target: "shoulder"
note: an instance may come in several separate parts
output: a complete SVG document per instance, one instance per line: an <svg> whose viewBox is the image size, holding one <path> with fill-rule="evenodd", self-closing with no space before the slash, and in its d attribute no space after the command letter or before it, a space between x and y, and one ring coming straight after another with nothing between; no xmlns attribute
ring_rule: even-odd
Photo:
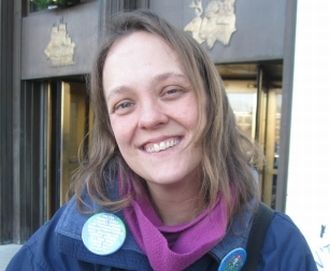
<svg viewBox="0 0 330 271"><path fill-rule="evenodd" d="M289 216L279 212L275 212L266 234L263 247L261 253L261 261L258 270L273 270L312 271L317 270L312 254L304 237L298 228L290 218Z"/></svg>
<svg viewBox="0 0 330 271"><path fill-rule="evenodd" d="M304 237L298 228L294 223L290 217L283 213L275 212L271 223L269 226L265 241L267 245L269 240L271 244L275 244L279 245L283 243L287 246L289 245L294 246L291 248L295 248L299 245L303 245L300 250L304 249L307 253L310 250Z"/></svg>
<svg viewBox="0 0 330 271"><path fill-rule="evenodd" d="M8 266L7 271L17 271L22 270L26 271L33 270L41 270L45 271L52 270L89 270L88 264L81 265L81 259L78 259L77 255L83 246L81 239L81 230L84 224L91 214L82 214L79 210L76 199L75 197L59 209L56 212L49 221L39 228L23 246L13 258ZM90 205L91 209L96 208L96 206Z"/></svg>
<svg viewBox="0 0 330 271"><path fill-rule="evenodd" d="M117 251L112 254L104 256L95 254L89 251L83 243L81 235L83 226L87 220L91 217L92 213L86 214L80 212L75 198L73 198L64 206L56 212L52 219L40 228L28 241L14 257L8 267L7 271L18 271L41 270L45 271L52 270L92 270L94 268L121 268L121 270L151 270L146 257L138 247L132 235L128 229L125 241L122 247ZM95 204L90 205L96 212L102 210ZM115 214L122 219L124 219L120 213Z"/></svg>
<svg viewBox="0 0 330 271"><path fill-rule="evenodd" d="M52 263L48 262L53 259L56 251L56 244L54 236L54 230L57 224L59 218L62 214L65 208L64 206L57 211L51 219L38 229L16 254L11 261L8 266L6 270L8 271L15 270L22 270L26 271L31 270L52 270Z"/></svg>

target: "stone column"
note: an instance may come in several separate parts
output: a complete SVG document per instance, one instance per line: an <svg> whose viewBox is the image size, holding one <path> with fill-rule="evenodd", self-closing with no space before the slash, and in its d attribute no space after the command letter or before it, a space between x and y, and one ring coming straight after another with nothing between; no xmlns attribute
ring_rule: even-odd
<svg viewBox="0 0 330 271"><path fill-rule="evenodd" d="M1 39L0 48L0 244L11 242L13 237L13 177L13 142L12 138L13 134L13 62L13 28L14 2L11 0L2 0L0 3L0 41Z"/></svg>

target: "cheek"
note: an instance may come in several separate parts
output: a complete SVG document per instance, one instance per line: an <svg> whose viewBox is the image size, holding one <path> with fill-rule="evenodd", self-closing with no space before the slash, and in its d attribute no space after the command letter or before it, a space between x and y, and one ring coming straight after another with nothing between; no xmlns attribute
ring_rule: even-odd
<svg viewBox="0 0 330 271"><path fill-rule="evenodd" d="M184 123L185 121L186 126L190 128L196 128L197 124L198 124L199 112L198 105L196 99L193 97L192 97L183 105L181 105L181 109L180 112L179 117Z"/></svg>
<svg viewBox="0 0 330 271"><path fill-rule="evenodd" d="M114 118L110 117L110 125L111 125L114 136L118 145L120 144L120 141L123 137L123 132L124 134L123 128L122 130L120 123L115 119L117 118Z"/></svg>
<svg viewBox="0 0 330 271"><path fill-rule="evenodd" d="M130 123L122 120L118 120L116 117L110 117L110 122L113 132L115 139L120 150L122 150L130 141L132 136L132 132L128 124L127 126L127 123Z"/></svg>

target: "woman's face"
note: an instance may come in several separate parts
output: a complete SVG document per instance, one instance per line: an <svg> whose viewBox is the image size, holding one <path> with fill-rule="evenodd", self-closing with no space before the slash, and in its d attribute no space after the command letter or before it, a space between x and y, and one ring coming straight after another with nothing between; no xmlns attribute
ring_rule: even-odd
<svg viewBox="0 0 330 271"><path fill-rule="evenodd" d="M149 186L181 184L181 182L190 181L199 177L202 154L200 145L190 144L196 130L199 115L196 95L184 71L181 66L177 54L162 39L155 35L142 31L133 33L115 42L107 56L103 71L103 84L110 121L118 147L123 157L131 169L145 180Z"/></svg>

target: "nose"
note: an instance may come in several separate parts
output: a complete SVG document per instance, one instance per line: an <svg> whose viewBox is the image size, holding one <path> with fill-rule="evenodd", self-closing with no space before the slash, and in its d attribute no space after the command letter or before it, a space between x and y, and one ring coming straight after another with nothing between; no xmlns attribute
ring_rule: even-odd
<svg viewBox="0 0 330 271"><path fill-rule="evenodd" d="M158 104L159 103L153 101L149 101L142 104L140 110L139 123L139 127L145 129L154 129L158 127L167 123L168 121L168 116L162 106Z"/></svg>

